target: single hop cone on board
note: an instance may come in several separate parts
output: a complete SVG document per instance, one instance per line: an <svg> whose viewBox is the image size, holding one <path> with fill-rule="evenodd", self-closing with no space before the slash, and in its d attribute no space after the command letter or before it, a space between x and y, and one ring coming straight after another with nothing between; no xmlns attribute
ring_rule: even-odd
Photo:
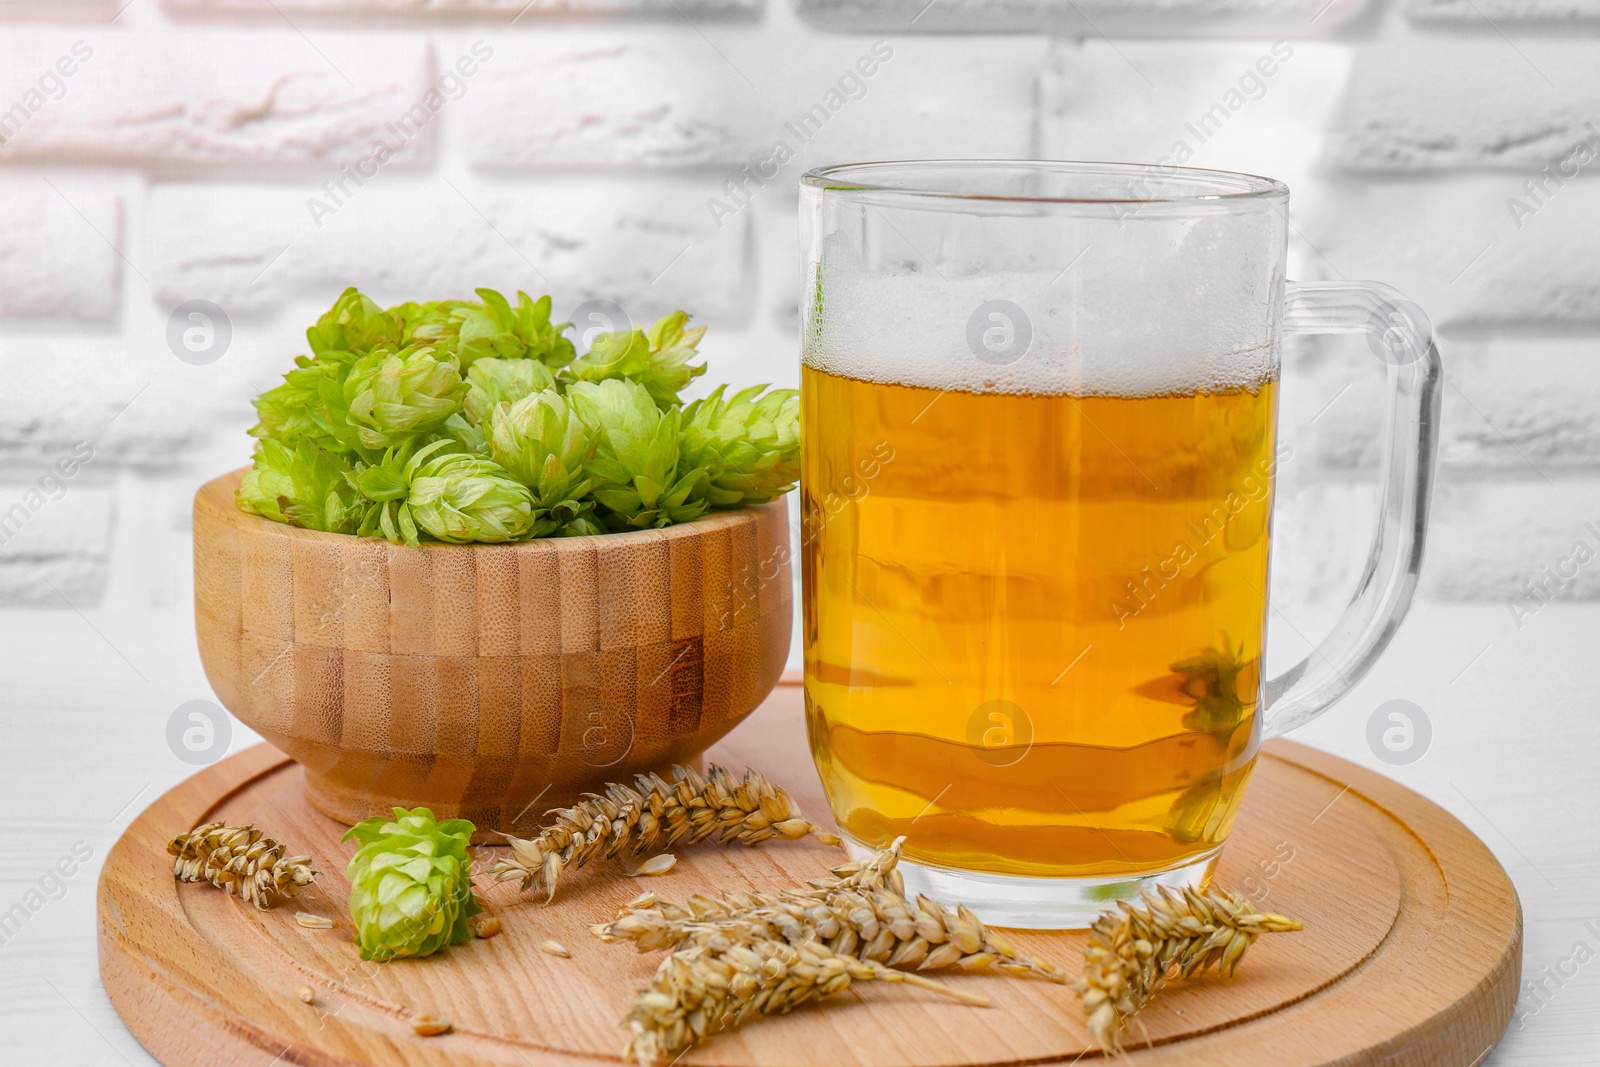
<svg viewBox="0 0 1600 1067"><path fill-rule="evenodd" d="M682 906L643 896L620 910L614 922L592 926L591 932L604 941L632 940L640 952L696 946L719 949L748 938L766 938L798 945L815 940L839 954L903 970L942 970L979 971L993 967L1016 975L1032 975L1063 983L1066 977L1051 964L1023 954L964 907L949 907L923 896L907 900L894 869L902 838L864 863L837 868L834 878L817 880L809 888L785 890L778 893L728 893L719 898L696 895Z"/></svg>
<svg viewBox="0 0 1600 1067"><path fill-rule="evenodd" d="M610 783L603 794L588 794L577 805L548 812L554 821L531 840L506 835L511 851L490 869L497 882L520 878L522 891L544 892L549 900L563 871L598 858L609 859L625 852L634 856L671 851L715 836L718 842L752 846L772 838L795 840L811 835L826 844L837 845L840 839L809 821L785 791L751 769L740 779L724 768L713 764L704 776L688 768L674 766L668 779L654 773L637 775L632 785Z"/></svg>
<svg viewBox="0 0 1600 1067"><path fill-rule="evenodd" d="M787 942L755 938L715 951L701 946L674 952L660 964L649 987L636 997L622 1023L632 1032L622 1058L646 1067L665 1062L704 1042L717 1032L738 1026L762 1015L783 1014L806 1002L830 997L861 981L878 980L910 984L971 1005L988 1007L987 996L963 992L922 976L894 970L880 964L837 953L816 941L791 946Z"/></svg>
<svg viewBox="0 0 1600 1067"><path fill-rule="evenodd" d="M1301 930L1301 923L1281 915L1257 912L1249 901L1224 890L1164 890L1144 894L1139 905L1120 901L1116 909L1102 914L1091 927L1083 974L1075 987L1088 1017L1088 1030L1105 1051L1120 1052L1119 1035L1131 1017L1144 1007L1161 981L1170 977L1187 978L1216 965L1224 978L1232 975L1249 946L1263 933Z"/></svg>
<svg viewBox="0 0 1600 1067"><path fill-rule="evenodd" d="M295 897L318 876L308 856L284 856L284 847L253 827L231 827L221 822L211 822L176 836L168 845L168 852L176 857L173 875L183 882L207 882L262 909L267 909L281 897Z"/></svg>
<svg viewBox="0 0 1600 1067"><path fill-rule="evenodd" d="M342 839L361 845L346 867L351 888L348 906L361 958L386 962L399 957L422 957L472 938L469 919L483 911L473 894L469 842L475 826L465 819L438 821L425 806L409 810L396 807L392 818L374 817L353 826Z"/></svg>

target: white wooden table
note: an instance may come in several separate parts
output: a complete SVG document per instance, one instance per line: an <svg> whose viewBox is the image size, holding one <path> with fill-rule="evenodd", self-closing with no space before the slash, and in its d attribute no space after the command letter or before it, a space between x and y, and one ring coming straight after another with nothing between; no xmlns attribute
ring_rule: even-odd
<svg viewBox="0 0 1600 1067"><path fill-rule="evenodd" d="M1484 839L1507 867L1521 895L1527 927L1524 976L1545 982L1543 995L1524 994L1507 1037L1485 1062L1493 1067L1591 1067L1600 1062L1600 860L1600 607L1550 605L1516 629L1500 605L1419 605L1379 667L1346 701L1296 736L1358 762L1383 770L1451 810ZM197 660L188 612L77 612L0 611L0 917L0 1002L0 1062L20 1065L153 1064L119 1022L98 981L94 921L95 880L100 863L125 824L158 794L193 771L167 748L167 718L183 701L212 697ZM1386 767L1367 748L1367 720L1379 703L1398 698L1413 701L1432 719L1433 739L1424 758L1408 766ZM70 861L77 842L93 853L80 867ZM234 750L256 740L236 727ZM50 874L65 856L71 877Z"/></svg>

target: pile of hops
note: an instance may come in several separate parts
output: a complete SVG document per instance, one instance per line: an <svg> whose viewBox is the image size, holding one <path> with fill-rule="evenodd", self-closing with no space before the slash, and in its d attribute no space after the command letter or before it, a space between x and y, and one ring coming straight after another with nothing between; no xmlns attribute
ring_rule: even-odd
<svg viewBox="0 0 1600 1067"><path fill-rule="evenodd" d="M382 537L412 546L425 539L455 543L497 542L653 528L694 519L709 510L769 501L795 487L799 463L798 396L794 390L753 387L724 398L724 386L685 406L678 395L706 366L693 363L705 327L688 328L688 314L674 311L649 328L598 334L581 357L566 334L571 323L551 323L551 299L518 292L515 306L494 290L478 289L479 301L448 300L383 309L352 287L306 332L312 355L299 357L282 384L256 398L258 447L237 495L241 509L308 529Z"/></svg>

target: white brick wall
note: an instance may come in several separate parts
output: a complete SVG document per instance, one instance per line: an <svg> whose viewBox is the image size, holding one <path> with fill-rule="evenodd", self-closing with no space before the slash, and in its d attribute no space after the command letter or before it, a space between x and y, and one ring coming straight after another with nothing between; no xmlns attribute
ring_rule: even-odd
<svg viewBox="0 0 1600 1067"><path fill-rule="evenodd" d="M784 179L789 187L806 167L843 159L1026 155L1031 147L1035 86L1047 46L1042 38L977 36L961 37L786 36L750 26L719 34L710 43L694 30L669 26L541 35L505 48L485 72L485 91L464 102L471 163L484 169L712 165L731 169L768 157L779 140L797 154ZM845 101L819 130L788 125L831 93L840 92ZM693 77L684 77L686 62L695 66Z"/></svg>
<svg viewBox="0 0 1600 1067"><path fill-rule="evenodd" d="M378 48L367 33L319 33L315 43L290 31L196 31L164 28L128 33L82 28L66 32L8 30L0 39L0 101L22 103L31 113L8 133L0 157L5 162L61 161L139 165L155 172L193 173L228 169L279 170L360 155L433 86L427 42L415 34L392 35ZM404 166L426 160L429 129L389 166ZM38 107L27 100L37 93Z"/></svg>
<svg viewBox="0 0 1600 1067"><path fill-rule="evenodd" d="M94 323L113 319L120 306L119 262L116 244L121 236L120 200L115 190L93 182L52 182L49 178L0 174L0 232L5 235L0 247L0 316L14 320L59 318Z"/></svg>
<svg viewBox="0 0 1600 1067"><path fill-rule="evenodd" d="M1047 158L1127 160L1136 162L1186 159L1189 166L1238 170L1275 176L1297 189L1319 164L1326 135L1343 97L1351 61L1347 48L1313 41L1268 40L1234 42L1120 41L1094 39L1055 42L1040 87L1040 153ZM1244 102L1230 111L1223 100L1231 92Z"/></svg>
<svg viewBox="0 0 1600 1067"><path fill-rule="evenodd" d="M1600 41L1554 41L1535 37L1515 43L1493 36L1487 39L1427 39L1369 45L1357 49L1345 133L1336 155L1345 166L1383 171L1462 167L1503 167L1535 170L1582 139L1599 143L1600 97Z"/></svg>
<svg viewBox="0 0 1600 1067"><path fill-rule="evenodd" d="M0 605L170 604L183 567L185 497L197 481L247 458L248 401L301 350L303 326L346 283L390 301L491 286L555 292L559 311L593 296L615 300L640 319L681 304L714 327L705 344L715 379L792 382L796 376L795 180L806 167L854 158L957 156L1160 159L1184 141L1197 165L1273 173L1294 187L1292 267L1298 278L1374 277L1395 284L1433 314L1447 362L1441 482L1425 596L1505 601L1562 559L1600 504L1600 0L933 0L449 0L160 0L155 5L0 3L0 500L2 516L81 441L95 458L0 547ZM1298 450L1283 472L1276 588L1285 604L1338 605L1352 586L1370 520L1382 395L1381 368L1357 339L1296 344L1285 368L1284 435ZM165 345L168 313L192 298L221 304L234 329L229 351L206 367L180 362ZM795 155L747 208L717 222L707 202L782 141ZM841 103L804 139L785 124L835 91ZM1585 570L1559 596L1600 600L1600 580ZM1191 127L1237 89L1245 101L1199 133Z"/></svg>
<svg viewBox="0 0 1600 1067"><path fill-rule="evenodd" d="M148 206L149 275L157 301L170 306L196 297L211 300L233 313L271 311L292 297L321 298L358 278L377 300L396 303L419 294L469 292L478 286L554 293L559 312L593 296L614 300L638 318L685 306L710 323L739 325L753 306L750 221L738 215L715 226L703 202L718 189L711 176L659 177L643 183L623 176L577 177L554 175L513 185L456 175L420 182L382 172L327 214L309 210L307 190L297 187L227 184L163 184L153 187Z"/></svg>
<svg viewBox="0 0 1600 1067"><path fill-rule="evenodd" d="M675 15L675 8L698 15L740 15L760 11L760 0L567 0L436 0L159 0L163 9L174 14L240 15L247 14L273 16L273 8L313 16L429 16L457 17L467 15L535 21L562 16L588 17L618 14Z"/></svg>
<svg viewBox="0 0 1600 1067"><path fill-rule="evenodd" d="M1367 0L1075 0L1070 4L1047 0L853 0L796 0L796 8L803 17L819 26L871 28L904 32L908 26L920 31L992 31L997 29L1046 32L1061 36L1125 36L1258 37L1268 34L1320 35L1353 23L1373 5Z"/></svg>
<svg viewBox="0 0 1600 1067"><path fill-rule="evenodd" d="M1475 474L1536 479L1600 469L1600 343L1585 337L1507 336L1450 340L1439 459L1449 478ZM1375 469L1382 446L1386 395L1382 364L1357 340L1335 346L1319 357L1288 360L1284 376L1291 380L1282 408L1286 436L1309 443L1324 470L1355 472Z"/></svg>
<svg viewBox="0 0 1600 1067"><path fill-rule="evenodd" d="M1407 0L1406 11L1411 19L1424 23L1431 21L1468 23L1478 28L1486 20L1536 24L1545 23L1552 27L1565 27L1577 20L1591 21L1600 19L1600 4L1593 0Z"/></svg>
<svg viewBox="0 0 1600 1067"><path fill-rule="evenodd" d="M53 463L30 470L19 468L15 473L32 476L25 481L0 481L0 577L0 596L6 604L62 608L94 603L104 592L114 516L113 493L92 460L70 477L61 477ZM73 456L70 446L58 459Z"/></svg>
<svg viewBox="0 0 1600 1067"><path fill-rule="evenodd" d="M1532 210L1535 205L1523 186L1538 174L1537 166L1524 171L1385 180L1329 182L1297 209L1297 231L1308 252L1306 274L1324 278L1377 278L1390 282L1425 309L1436 326L1445 330L1554 328L1575 329L1600 325L1600 243L1593 227L1600 211L1600 185L1583 173L1541 196L1544 205L1529 215L1507 206L1512 199Z"/></svg>

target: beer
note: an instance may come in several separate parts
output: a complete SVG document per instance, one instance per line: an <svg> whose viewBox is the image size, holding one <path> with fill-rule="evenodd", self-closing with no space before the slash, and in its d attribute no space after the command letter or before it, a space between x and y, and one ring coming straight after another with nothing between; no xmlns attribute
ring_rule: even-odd
<svg viewBox="0 0 1600 1067"><path fill-rule="evenodd" d="M835 817L848 836L873 847L905 834L908 859L964 870L1037 877L1139 877L1202 861L1219 847L1230 827L1257 751L1274 448L1274 380L1131 395L966 391L859 379L809 364L802 369L805 694L810 741Z"/></svg>

